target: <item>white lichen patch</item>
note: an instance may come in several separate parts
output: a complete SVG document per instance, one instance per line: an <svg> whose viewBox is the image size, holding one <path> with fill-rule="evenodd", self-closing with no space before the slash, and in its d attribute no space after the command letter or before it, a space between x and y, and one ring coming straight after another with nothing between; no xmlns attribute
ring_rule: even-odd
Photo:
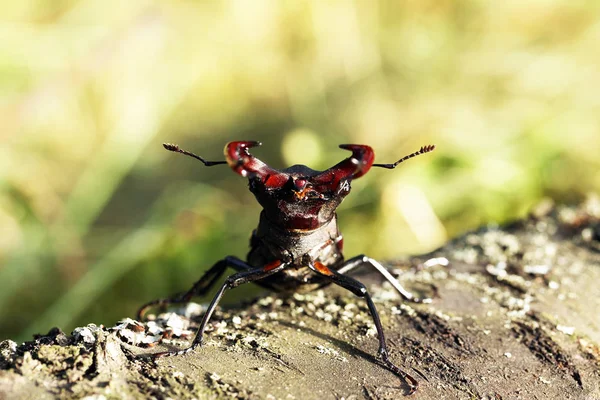
<svg viewBox="0 0 600 400"><path fill-rule="evenodd" d="M266 307L271 305L272 303L273 305L273 297L271 296L267 296L263 298L262 298L257 301L257 304L262 307Z"/></svg>
<svg viewBox="0 0 600 400"><path fill-rule="evenodd" d="M192 318L198 317L204 314L206 310L206 305L191 302L186 304L186 305L175 310L175 313L183 316L189 319L194 319Z"/></svg>
<svg viewBox="0 0 600 400"><path fill-rule="evenodd" d="M347 358L343 356L341 356L339 352L336 350L332 348L321 345L317 345L313 347L321 354L328 355L332 357L334 359L344 362L348 362Z"/></svg>
<svg viewBox="0 0 600 400"><path fill-rule="evenodd" d="M373 337L377 336L377 331L376 327L374 323L367 323L368 328L365 333L365 336L368 336Z"/></svg>
<svg viewBox="0 0 600 400"><path fill-rule="evenodd" d="M574 334L575 330L575 327L566 326L562 325L557 325L556 328L559 331L565 334L570 336Z"/></svg>
<svg viewBox="0 0 600 400"><path fill-rule="evenodd" d="M593 238L594 234L594 232L592 228L584 228L581 233L582 239L586 242L591 242Z"/></svg>
<svg viewBox="0 0 600 400"><path fill-rule="evenodd" d="M450 321L459 322L463 320L463 318L459 316L452 316L442 312L441 310L430 309L430 312L432 312L438 317L446 321Z"/></svg>
<svg viewBox="0 0 600 400"><path fill-rule="evenodd" d="M81 400L107 400L107 397L103 395L99 394L100 395L92 395L86 396L81 398Z"/></svg>
<svg viewBox="0 0 600 400"><path fill-rule="evenodd" d="M451 271L451 276L453 276L455 280L462 282L468 283L469 285L476 286L483 286L486 282L485 278L481 275L474 274L461 272L457 272Z"/></svg>
<svg viewBox="0 0 600 400"><path fill-rule="evenodd" d="M487 300L492 299L497 303L508 310L507 315L513 318L521 318L525 316L528 311L529 313L531 302L535 299L529 295L525 295L522 297L517 297L513 295L513 293L505 289L496 287L484 286L484 291L487 296Z"/></svg>
<svg viewBox="0 0 600 400"><path fill-rule="evenodd" d="M400 315L402 314L402 310L395 306L393 306L392 305L391 310L392 315Z"/></svg>
<svg viewBox="0 0 600 400"><path fill-rule="evenodd" d="M335 303L329 303L324 308L326 312L336 314L334 313L338 313L341 309L342 307L339 305Z"/></svg>
<svg viewBox="0 0 600 400"><path fill-rule="evenodd" d="M317 318L326 322L330 322L334 319L333 318L332 314L324 312L322 309L318 309L317 311L316 309L315 315Z"/></svg>
<svg viewBox="0 0 600 400"><path fill-rule="evenodd" d="M441 266L445 267L449 265L449 260L445 257L438 257L434 258L431 258L424 262L423 265L426 268L430 268L436 266Z"/></svg>
<svg viewBox="0 0 600 400"><path fill-rule="evenodd" d="M453 251L453 259L458 260L456 261L461 261L467 264L478 264L479 254L474 248L468 247L461 249L457 249Z"/></svg>
<svg viewBox="0 0 600 400"><path fill-rule="evenodd" d="M227 322L223 320L221 321L215 322L210 325L213 327L214 334L215 333L218 335L225 335L230 331L227 327Z"/></svg>
<svg viewBox="0 0 600 400"><path fill-rule="evenodd" d="M131 330L127 329L118 329L117 332L117 336L121 339L125 341L125 342L133 345L137 345L140 344L143 339L146 335L143 333L137 333Z"/></svg>
<svg viewBox="0 0 600 400"><path fill-rule="evenodd" d="M194 335L195 331L188 329L190 324L190 320L173 312L169 312L160 314L150 321L143 323L127 318L120 321L113 327L107 329L116 333L117 337L129 344L145 347L151 347L161 342L179 345L185 345L184 341L190 338Z"/></svg>
<svg viewBox="0 0 600 400"><path fill-rule="evenodd" d="M317 306L320 306L325 304L328 300L323 290L319 290L313 295L309 295L309 297L311 297L310 301Z"/></svg>
<svg viewBox="0 0 600 400"><path fill-rule="evenodd" d="M447 270L439 269L440 270L436 270L431 273L431 280L435 282L437 282L442 281L447 279L449 275Z"/></svg>
<svg viewBox="0 0 600 400"><path fill-rule="evenodd" d="M4 361L11 362L16 354L17 350L17 343L11 340L5 340L0 343L0 366Z"/></svg>
<svg viewBox="0 0 600 400"><path fill-rule="evenodd" d="M399 299L399 294L389 282L385 281L380 287L375 287L372 291L372 300L376 303L384 303L388 301L395 301Z"/></svg>
<svg viewBox="0 0 600 400"><path fill-rule="evenodd" d="M401 310L407 314L407 315L412 317L416 315L416 311L410 306L406 304L401 304L400 307Z"/></svg>
<svg viewBox="0 0 600 400"><path fill-rule="evenodd" d="M240 343L246 347L254 349L261 349L268 348L269 344L266 338L264 337L257 337L250 335L248 335L241 338Z"/></svg>
<svg viewBox="0 0 600 400"><path fill-rule="evenodd" d="M165 326L173 329L174 330L184 330L188 328L190 321L182 316L172 312L170 313L160 314L157 319L158 322L163 321Z"/></svg>
<svg viewBox="0 0 600 400"><path fill-rule="evenodd" d="M183 372L179 371L174 371L172 374L173 377L177 379L183 379L185 376Z"/></svg>
<svg viewBox="0 0 600 400"><path fill-rule="evenodd" d="M82 342L86 344L95 344L96 340L95 332L88 326L84 327L78 327L73 330L72 334L76 342Z"/></svg>
<svg viewBox="0 0 600 400"><path fill-rule="evenodd" d="M147 333L153 335L162 335L164 331L165 330L154 321L150 321L146 323L147 331Z"/></svg>
<svg viewBox="0 0 600 400"><path fill-rule="evenodd" d="M145 329L144 325L141 323L137 321L130 318L126 318L117 322L117 323L118 324L111 328L108 329L110 330L117 331L127 329L135 331L144 331Z"/></svg>
<svg viewBox="0 0 600 400"><path fill-rule="evenodd" d="M109 331L116 332L117 337L129 344L135 345L139 345L146 342L146 328L143 324L130 318L126 318L121 320L113 327L109 328Z"/></svg>
<svg viewBox="0 0 600 400"><path fill-rule="evenodd" d="M357 310L357 309L356 305L352 303L349 303L344 306L343 310L339 313L339 317L341 321L343 321L347 323L351 323L353 320L355 316L355 312L352 310Z"/></svg>
<svg viewBox="0 0 600 400"><path fill-rule="evenodd" d="M506 264L505 262L499 262L498 264L494 265L488 264L486 267L486 271L490 274L500 279L507 277Z"/></svg>
<svg viewBox="0 0 600 400"><path fill-rule="evenodd" d="M306 296L303 294L298 293L294 293L292 297L293 297L293 299L299 302L305 302L306 300Z"/></svg>

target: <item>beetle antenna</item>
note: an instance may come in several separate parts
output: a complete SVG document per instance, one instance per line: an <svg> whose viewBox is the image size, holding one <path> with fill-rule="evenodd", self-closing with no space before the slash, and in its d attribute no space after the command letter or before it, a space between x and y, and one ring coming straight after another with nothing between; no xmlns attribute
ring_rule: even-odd
<svg viewBox="0 0 600 400"><path fill-rule="evenodd" d="M179 153L193 157L200 161L206 166L210 166L222 164L226 164L228 162L226 161L208 161L201 157L193 153L184 150L179 147L178 145L169 143L163 143L164 148L170 151Z"/></svg>
<svg viewBox="0 0 600 400"><path fill-rule="evenodd" d="M372 164L373 167L380 167L389 169L393 169L399 164L409 159L417 156L423 154L433 151L435 149L435 145L425 145L427 146L423 146L417 151L405 156L394 163L392 164Z"/></svg>

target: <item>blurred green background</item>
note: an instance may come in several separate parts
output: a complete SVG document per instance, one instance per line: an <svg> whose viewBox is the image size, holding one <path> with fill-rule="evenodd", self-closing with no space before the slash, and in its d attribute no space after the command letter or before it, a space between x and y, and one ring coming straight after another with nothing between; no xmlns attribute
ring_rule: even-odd
<svg viewBox="0 0 600 400"><path fill-rule="evenodd" d="M347 256L363 253L382 259L432 250L454 236L485 223L517 219L545 196L568 203L600 189L600 2L547 0L463 1L433 0L393 1L265 1L27 0L1 1L0 38L0 337L21 340L57 325L69 333L73 327L90 322L112 324L121 317L132 316L142 302L186 289L213 263L229 253L243 258L260 210L243 179L225 166L205 167L193 159L164 151L161 142L172 142L212 160L222 159L223 145L230 140L251 139L265 143L253 153L276 168L301 163L323 170L349 155L338 143L369 143L377 153L376 162L391 162L427 143L437 144L437 151L414 159L393 171L376 169L354 183L353 191L338 210ZM250 287L233 290L226 299L231 302L249 295Z"/></svg>

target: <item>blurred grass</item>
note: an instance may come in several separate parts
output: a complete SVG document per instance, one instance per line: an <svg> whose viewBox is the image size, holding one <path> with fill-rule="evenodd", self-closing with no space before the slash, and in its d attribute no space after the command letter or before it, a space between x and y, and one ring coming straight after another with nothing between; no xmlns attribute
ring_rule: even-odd
<svg viewBox="0 0 600 400"><path fill-rule="evenodd" d="M600 52L600 4L594 1L385 1L132 1L65 0L49 2L1 2L0 20L0 216L0 338L23 339L57 325L66 330L88 322L111 324L147 300L186 289L203 271L228 253L243 257L260 209L241 178L223 166L210 168L163 150L160 142L174 142L209 159L220 159L227 140L252 139L265 143L253 153L276 168L302 162L316 169L325 169L348 155L336 145L350 142L371 144L379 162L391 162L425 144L435 143L438 149L393 171L376 170L357 181L339 213L348 256L364 252L381 259L433 249L455 235L488 222L504 222L522 216L543 197L569 202L600 189ZM239 288L228 296L230 302L245 296L252 288Z"/></svg>

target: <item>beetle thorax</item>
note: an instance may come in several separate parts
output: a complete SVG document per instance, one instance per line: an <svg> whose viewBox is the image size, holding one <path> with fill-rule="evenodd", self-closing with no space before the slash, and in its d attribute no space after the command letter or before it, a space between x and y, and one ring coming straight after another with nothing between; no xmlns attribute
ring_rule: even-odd
<svg viewBox="0 0 600 400"><path fill-rule="evenodd" d="M325 224L316 229L310 230L293 230L282 228L278 225L271 222L263 212L260 217L259 225L254 234L260 243L260 249L259 253L267 260L289 258L294 265L303 266L302 262L307 256L313 261L319 261L324 264L329 265L343 258L341 252L342 248L341 237L337 224L337 219L335 215Z"/></svg>

